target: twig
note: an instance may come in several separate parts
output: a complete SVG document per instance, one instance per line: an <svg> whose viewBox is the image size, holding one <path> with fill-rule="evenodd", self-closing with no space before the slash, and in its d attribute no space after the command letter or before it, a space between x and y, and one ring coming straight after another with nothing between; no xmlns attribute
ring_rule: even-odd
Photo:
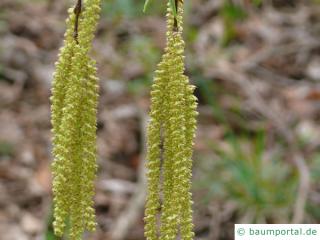
<svg viewBox="0 0 320 240"><path fill-rule="evenodd" d="M79 19L82 9L82 0L77 0L76 6L74 8L75 19L74 32L74 36L73 34L74 40L75 40L77 44L79 44L78 39L78 31Z"/></svg>
<svg viewBox="0 0 320 240"><path fill-rule="evenodd" d="M178 6L179 0L175 0L175 7L176 15L174 15L174 21L173 30L174 32L178 32L178 23L177 19L178 11Z"/></svg>

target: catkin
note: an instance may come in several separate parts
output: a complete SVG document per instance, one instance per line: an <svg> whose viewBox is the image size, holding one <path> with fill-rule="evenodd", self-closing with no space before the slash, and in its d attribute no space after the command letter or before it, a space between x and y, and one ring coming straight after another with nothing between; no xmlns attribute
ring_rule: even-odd
<svg viewBox="0 0 320 240"><path fill-rule="evenodd" d="M73 9L69 9L69 15L63 48L61 48L52 85L51 108L51 118L53 138L53 154L54 160L52 165L53 177L54 211L54 231L57 236L62 236L65 231L67 220L70 224L69 236L71 240L77 240L82 238L82 234L86 229L92 231L95 229L95 214L93 206L94 182L97 168L96 161L96 118L98 95L98 80L96 76L96 71L95 62L90 58L89 53L92 47L92 42L99 17L100 11L100 0L86 0L84 3L85 8L81 11L78 23L78 35L76 40L74 33L74 26L76 21L76 17Z"/></svg>
<svg viewBox="0 0 320 240"><path fill-rule="evenodd" d="M169 3L168 5L167 12L167 45L162 59L157 68L151 92L151 99L150 122L148 128L147 176L148 180L148 191L145 214L145 235L148 240L174 240L180 235L182 240L190 240L194 238L192 218L192 202L190 189L191 187L192 152L196 126L196 110L197 102L196 98L193 94L194 86L190 85L188 79L184 74L184 49L185 45L182 37L183 9L181 3L177 8L176 21Z"/></svg>

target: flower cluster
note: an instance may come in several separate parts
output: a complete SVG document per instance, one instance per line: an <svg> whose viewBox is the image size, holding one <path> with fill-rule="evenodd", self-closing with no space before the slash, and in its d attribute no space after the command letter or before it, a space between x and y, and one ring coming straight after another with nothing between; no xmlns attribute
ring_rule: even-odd
<svg viewBox="0 0 320 240"><path fill-rule="evenodd" d="M95 228L95 214L93 206L94 182L97 168L96 161L96 112L98 97L98 80L96 76L96 72L95 61L90 58L89 54L91 47L93 38L100 12L100 0L86 0L84 3L85 8L78 17L73 9L69 9L69 17L67 21L67 29L65 35L64 45L60 52L53 81L51 103L51 117L53 137L53 149L54 161L52 166L53 170L54 218L54 230L56 235L62 236L65 230L66 222L69 221L70 227L70 239L80 239L85 229L93 231ZM77 23L77 38L75 39L74 27Z"/></svg>
<svg viewBox="0 0 320 240"><path fill-rule="evenodd" d="M148 129L148 145L147 162L148 192L145 214L145 235L148 240L175 240L179 234L182 240L190 240L194 238L192 218L192 202L190 189L191 185L192 151L194 138L196 127L196 113L197 99L193 94L194 86L190 85L187 76L184 75L184 42L182 36L183 9L176 0L176 7L177 11L175 15L169 3L167 10L167 45L164 54L156 72L151 93L151 104L150 121ZM161 222L158 228L158 222Z"/></svg>

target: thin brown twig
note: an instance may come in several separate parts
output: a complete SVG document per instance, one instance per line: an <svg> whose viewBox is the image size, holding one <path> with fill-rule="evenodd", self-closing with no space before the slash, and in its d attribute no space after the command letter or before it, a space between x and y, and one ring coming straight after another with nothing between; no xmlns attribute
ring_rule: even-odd
<svg viewBox="0 0 320 240"><path fill-rule="evenodd" d="M177 16L176 16L178 13L178 6L179 0L175 0L175 7L176 15L174 17L174 21L173 30L174 32L178 32L178 23Z"/></svg>
<svg viewBox="0 0 320 240"><path fill-rule="evenodd" d="M79 23L79 19L82 9L82 0L77 0L77 2L74 8L75 19L74 32L74 36L73 34L74 40L75 40L77 44L79 44L78 39L78 33Z"/></svg>

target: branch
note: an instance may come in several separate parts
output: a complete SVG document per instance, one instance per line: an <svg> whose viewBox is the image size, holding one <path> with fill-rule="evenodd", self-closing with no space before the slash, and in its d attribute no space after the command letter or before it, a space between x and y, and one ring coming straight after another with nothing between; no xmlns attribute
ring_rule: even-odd
<svg viewBox="0 0 320 240"><path fill-rule="evenodd" d="M75 19L74 32L74 36L73 34L74 40L75 40L77 44L79 44L78 39L78 31L79 19L82 9L82 0L77 0L76 6L74 8Z"/></svg>

